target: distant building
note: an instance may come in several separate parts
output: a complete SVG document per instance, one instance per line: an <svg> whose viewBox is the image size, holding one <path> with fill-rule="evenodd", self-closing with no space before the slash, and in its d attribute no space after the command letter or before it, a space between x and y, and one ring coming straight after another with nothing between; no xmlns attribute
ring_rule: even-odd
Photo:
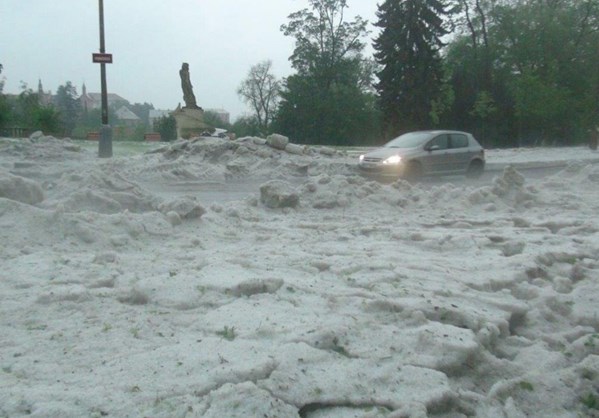
<svg viewBox="0 0 599 418"><path fill-rule="evenodd" d="M102 97L101 93L89 93L87 92L85 84L83 84L82 89L82 93L79 99L82 109L85 110L100 109L102 105ZM107 93L107 103L109 107L116 107L120 105L128 105L129 103L127 100L117 94L111 93Z"/></svg>
<svg viewBox="0 0 599 418"><path fill-rule="evenodd" d="M43 89L42 82L40 78L38 81L38 90L37 95L38 93L39 103L43 106L47 106L55 103L55 96L52 95L51 91L49 91L45 92Z"/></svg>
<svg viewBox="0 0 599 418"><path fill-rule="evenodd" d="M230 122L230 113L227 111L223 109L207 109L204 111L214 113L222 123L227 124L231 123Z"/></svg>
<svg viewBox="0 0 599 418"><path fill-rule="evenodd" d="M127 126L138 126L141 122L141 118L139 117L128 108L124 105L117 110L116 110L115 114L118 120L122 125Z"/></svg>

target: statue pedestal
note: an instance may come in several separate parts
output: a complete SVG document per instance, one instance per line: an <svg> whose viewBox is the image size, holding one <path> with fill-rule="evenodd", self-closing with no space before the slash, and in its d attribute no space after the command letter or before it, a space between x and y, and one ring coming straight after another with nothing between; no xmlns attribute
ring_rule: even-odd
<svg viewBox="0 0 599 418"><path fill-rule="evenodd" d="M210 128L209 125L205 124L203 118L204 111L200 108L178 108L170 114L176 119L177 137L187 139L194 137L198 137L206 130Z"/></svg>

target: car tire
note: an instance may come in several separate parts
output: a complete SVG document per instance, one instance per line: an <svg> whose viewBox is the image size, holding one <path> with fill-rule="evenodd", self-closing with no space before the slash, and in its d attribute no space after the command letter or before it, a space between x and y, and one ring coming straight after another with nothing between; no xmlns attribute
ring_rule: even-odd
<svg viewBox="0 0 599 418"><path fill-rule="evenodd" d="M412 161L407 164L404 175L404 179L411 181L419 179L423 174L423 170L422 165L420 162L416 161Z"/></svg>
<svg viewBox="0 0 599 418"><path fill-rule="evenodd" d="M483 174L484 166L481 160L475 160L471 161L468 167L466 174L467 177L473 179L478 179Z"/></svg>

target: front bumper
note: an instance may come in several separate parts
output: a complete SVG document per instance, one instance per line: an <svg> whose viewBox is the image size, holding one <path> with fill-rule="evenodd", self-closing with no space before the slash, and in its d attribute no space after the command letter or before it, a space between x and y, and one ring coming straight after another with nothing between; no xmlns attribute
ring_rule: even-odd
<svg viewBox="0 0 599 418"><path fill-rule="evenodd" d="M378 176L389 177L398 177L404 174L405 168L405 164L401 163L397 164L384 164L380 163L360 162L358 165L360 172L365 174Z"/></svg>

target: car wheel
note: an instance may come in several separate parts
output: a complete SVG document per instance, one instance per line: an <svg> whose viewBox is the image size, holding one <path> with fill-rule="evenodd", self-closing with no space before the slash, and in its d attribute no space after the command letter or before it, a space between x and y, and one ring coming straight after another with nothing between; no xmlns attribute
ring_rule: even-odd
<svg viewBox="0 0 599 418"><path fill-rule="evenodd" d="M407 166L404 174L404 178L408 180L414 180L418 179L423 176L423 171L421 163L417 161L410 161Z"/></svg>
<svg viewBox="0 0 599 418"><path fill-rule="evenodd" d="M467 170L466 175L469 178L476 179L480 177L482 175L484 166L483 167L483 163L479 160L475 160L471 162L470 163Z"/></svg>

